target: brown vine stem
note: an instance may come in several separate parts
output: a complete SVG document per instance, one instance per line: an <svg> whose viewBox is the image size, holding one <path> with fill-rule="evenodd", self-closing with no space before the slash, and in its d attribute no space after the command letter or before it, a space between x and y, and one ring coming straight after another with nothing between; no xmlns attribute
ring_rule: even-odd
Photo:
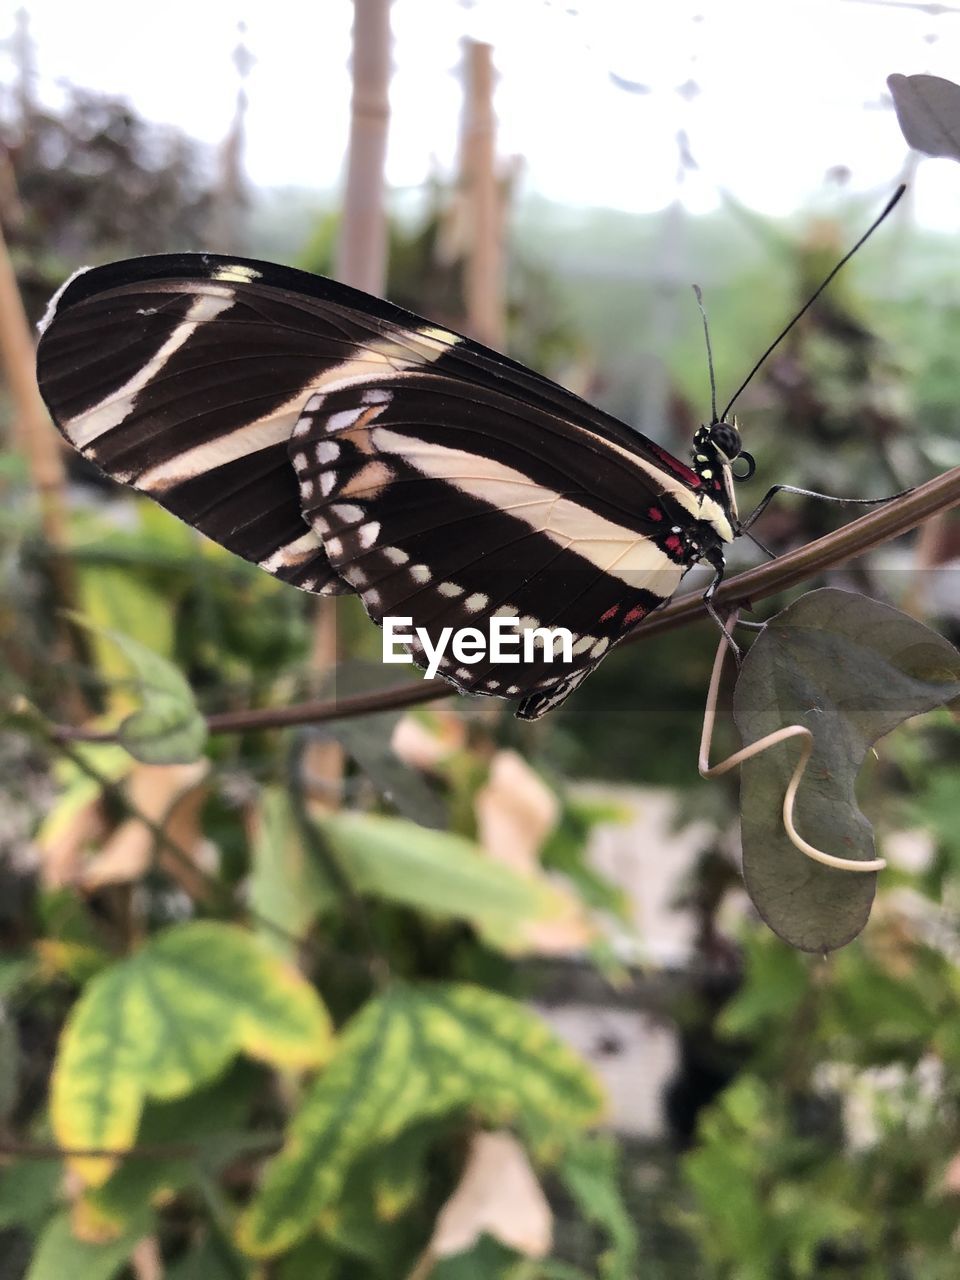
<svg viewBox="0 0 960 1280"><path fill-rule="evenodd" d="M119 1160L138 1159L154 1160L161 1159L194 1159L203 1154L205 1148L200 1143L164 1143L146 1144L125 1148L69 1148L50 1143L42 1143L2 1138L0 1142L0 1157L14 1157L43 1160L48 1159L115 1159ZM244 1154L270 1153L279 1149L283 1138L279 1135L264 1135L262 1139L252 1138L249 1145L245 1145Z"/></svg>
<svg viewBox="0 0 960 1280"><path fill-rule="evenodd" d="M725 581L716 592L715 605L746 606L779 592L913 529L934 515L960 504L960 465L877 508L824 537ZM212 714L206 718L210 734L215 734L290 727L357 717L380 711L401 709L454 695L455 691L446 681L436 679L400 685L389 689L337 699L305 702L281 708L267 708ZM622 641L626 645L698 620L705 614L701 593L693 592L674 600L655 613ZM114 741L114 733L54 725L52 735L56 741Z"/></svg>

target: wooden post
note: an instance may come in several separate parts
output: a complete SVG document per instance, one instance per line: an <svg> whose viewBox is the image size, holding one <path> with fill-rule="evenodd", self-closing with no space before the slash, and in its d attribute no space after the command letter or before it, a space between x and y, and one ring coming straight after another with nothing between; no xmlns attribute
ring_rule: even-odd
<svg viewBox="0 0 960 1280"><path fill-rule="evenodd" d="M47 543L56 551L62 551L68 543L63 495L65 472L59 439L40 396L35 373L35 348L34 339L23 305L13 266L3 236L0 230L0 359L10 391L13 408L13 441L26 458L30 476L39 498L42 529Z"/></svg>
<svg viewBox="0 0 960 1280"><path fill-rule="evenodd" d="M342 214L335 258L335 274L343 282L381 297L385 293L388 245L384 173L389 115L389 86L391 60L390 0L354 0L352 113ZM318 602L313 634L312 667L317 674L332 671L339 658L336 597ZM307 772L321 786L320 799L330 804L343 774L343 755L334 743L315 745L306 755Z"/></svg>
<svg viewBox="0 0 960 1280"><path fill-rule="evenodd" d="M344 197L335 266L336 275L343 282L380 296L386 287L387 253L387 223L384 205L384 174L389 118L389 85L391 65L390 0L354 0L352 113Z"/></svg>
<svg viewBox="0 0 960 1280"><path fill-rule="evenodd" d="M471 335L489 346L502 350L505 342L503 203L496 168L493 94L495 79L491 45L467 40L465 48L465 97L461 149L461 165L468 209L469 243L465 280L466 326Z"/></svg>

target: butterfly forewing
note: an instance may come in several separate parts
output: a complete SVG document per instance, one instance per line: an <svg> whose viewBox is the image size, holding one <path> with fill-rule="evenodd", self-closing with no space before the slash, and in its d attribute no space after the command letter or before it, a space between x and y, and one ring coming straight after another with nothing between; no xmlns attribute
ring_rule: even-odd
<svg viewBox="0 0 960 1280"><path fill-rule="evenodd" d="M319 277L265 263L200 255L176 255L117 263L80 274L53 301L38 352L38 377L45 400L65 437L109 474L142 490L222 545L302 589L323 594L357 591L374 620L405 615L435 638L444 627L475 626L487 635L492 616L518 616L523 628L564 627L574 635L571 661L547 663L541 648L516 664L446 662L440 672L464 690L526 698L520 713L532 718L557 703L644 614L670 596L692 560L690 530L715 539L731 536L721 496L709 493L696 473L649 440L516 362L385 302Z"/></svg>

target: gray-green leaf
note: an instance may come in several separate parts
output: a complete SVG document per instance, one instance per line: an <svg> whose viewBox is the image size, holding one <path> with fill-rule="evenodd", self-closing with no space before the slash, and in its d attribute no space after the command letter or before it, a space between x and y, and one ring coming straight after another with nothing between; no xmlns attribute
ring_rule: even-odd
<svg viewBox="0 0 960 1280"><path fill-rule="evenodd" d="M761 634L745 659L735 695L734 714L745 744L786 725L803 724L814 734L814 749L798 793L795 818L798 831L814 845L838 856L863 860L875 857L872 828L856 803L855 781L870 746L905 720L960 697L960 654L946 640L904 613L852 592L824 589L810 592L778 615ZM799 743L791 740L744 763L740 774L744 875L746 886L761 916L783 939L804 950L820 952L840 947L856 936L867 920L874 893L876 876L832 869L807 858L788 841L780 814L784 793L800 749Z"/></svg>
<svg viewBox="0 0 960 1280"><path fill-rule="evenodd" d="M960 159L960 86L947 79L927 74L905 75L895 74L888 77L887 83L893 98L899 124L906 140L911 147L932 156Z"/></svg>

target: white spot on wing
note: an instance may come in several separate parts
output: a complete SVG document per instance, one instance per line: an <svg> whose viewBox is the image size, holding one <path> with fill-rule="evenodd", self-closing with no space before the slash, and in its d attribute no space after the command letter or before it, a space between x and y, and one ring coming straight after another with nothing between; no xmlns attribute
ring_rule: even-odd
<svg viewBox="0 0 960 1280"><path fill-rule="evenodd" d="M341 503L339 504L333 504L330 509L332 514L338 519L349 524L355 524L362 520L364 513L361 507L350 503Z"/></svg>
<svg viewBox="0 0 960 1280"><path fill-rule="evenodd" d="M423 564L416 564L411 567L409 572L416 582L423 583L429 581L432 575L429 567Z"/></svg>
<svg viewBox="0 0 960 1280"><path fill-rule="evenodd" d="M363 548L369 548L373 546L379 535L381 526L379 522L371 522L364 525L359 529L358 534L360 543Z"/></svg>
<svg viewBox="0 0 960 1280"><path fill-rule="evenodd" d="M299 563L316 553L320 545L316 536L311 530L295 540L281 547L259 563L260 567L270 572Z"/></svg>
<svg viewBox="0 0 960 1280"><path fill-rule="evenodd" d="M361 407L334 412L326 421L325 427L327 431L333 433L351 426L360 418L364 411ZM332 456L336 456L335 452Z"/></svg>
<svg viewBox="0 0 960 1280"><path fill-rule="evenodd" d="M485 608L489 602L489 597L482 593L474 593L464 600L464 606L469 612L474 613L478 612Z"/></svg>

